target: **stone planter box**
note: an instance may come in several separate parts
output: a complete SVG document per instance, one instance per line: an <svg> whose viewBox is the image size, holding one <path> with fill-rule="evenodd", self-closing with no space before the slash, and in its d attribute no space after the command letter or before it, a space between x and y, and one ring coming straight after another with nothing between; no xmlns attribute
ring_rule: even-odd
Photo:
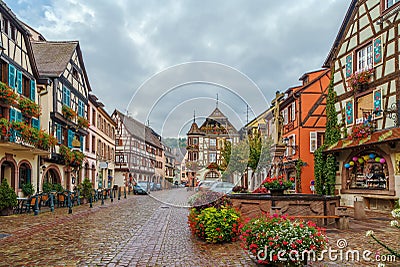
<svg viewBox="0 0 400 267"><path fill-rule="evenodd" d="M288 194L280 196L272 196L269 194L230 194L229 197L232 200L233 206L239 209L244 217L251 218L259 217L266 213L275 213L284 214L290 216L335 216L335 209L340 206L340 196L323 196L311 194ZM334 219L328 218L330 219L324 219L323 225L334 223Z"/></svg>

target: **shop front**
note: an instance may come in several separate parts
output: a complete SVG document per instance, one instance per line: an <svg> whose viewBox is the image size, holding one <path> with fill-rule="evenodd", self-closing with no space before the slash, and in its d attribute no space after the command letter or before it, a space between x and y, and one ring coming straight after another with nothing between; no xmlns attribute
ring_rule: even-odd
<svg viewBox="0 0 400 267"><path fill-rule="evenodd" d="M373 133L369 137L359 140L342 140L327 150L327 152L334 152L338 161L338 167L336 188L341 197L342 205L353 206L355 201L363 201L366 208L372 210L392 210L395 200L399 199L400 183L400 169L396 167L399 163L397 159L400 154L400 144L397 144L400 137L400 131L388 130Z"/></svg>

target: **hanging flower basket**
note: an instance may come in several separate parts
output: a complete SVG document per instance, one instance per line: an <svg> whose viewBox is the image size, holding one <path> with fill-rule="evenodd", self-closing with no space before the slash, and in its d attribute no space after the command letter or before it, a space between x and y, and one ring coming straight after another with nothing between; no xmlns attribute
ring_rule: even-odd
<svg viewBox="0 0 400 267"><path fill-rule="evenodd" d="M361 124L353 125L351 134L348 137L349 140L355 140L365 138L372 134L375 128L374 128L372 124L368 123L363 123Z"/></svg>
<svg viewBox="0 0 400 267"><path fill-rule="evenodd" d="M375 69L367 69L369 70L359 71L361 72L356 72L350 77L349 82L350 85L354 92L355 91L363 91L368 84L373 74L374 70Z"/></svg>
<svg viewBox="0 0 400 267"><path fill-rule="evenodd" d="M31 117L39 117L41 113L41 110L39 106L33 101L25 97L20 97L19 102L19 108L24 116Z"/></svg>
<svg viewBox="0 0 400 267"><path fill-rule="evenodd" d="M13 106L17 104L18 95L9 87L6 84L2 82L0 82L0 104L4 106Z"/></svg>
<svg viewBox="0 0 400 267"><path fill-rule="evenodd" d="M66 119L71 121L72 120L77 116L76 112L71 108L66 105L63 105L62 108L62 113L63 115Z"/></svg>

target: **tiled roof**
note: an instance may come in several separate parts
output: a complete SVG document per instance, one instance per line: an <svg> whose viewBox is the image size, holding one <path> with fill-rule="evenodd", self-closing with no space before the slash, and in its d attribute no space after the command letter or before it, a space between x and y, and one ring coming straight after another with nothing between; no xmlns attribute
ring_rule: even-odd
<svg viewBox="0 0 400 267"><path fill-rule="evenodd" d="M187 134L194 134L203 135L204 133L199 129L198 125L194 122L193 122L189 131Z"/></svg>
<svg viewBox="0 0 400 267"><path fill-rule="evenodd" d="M35 59L38 69L40 77L41 76L59 77L63 73L75 50L78 44L78 41L56 42L41 42L33 41L32 46Z"/></svg>
<svg viewBox="0 0 400 267"><path fill-rule="evenodd" d="M332 145L325 150L326 152L343 150L356 147L361 147L368 146L373 144L377 144L387 142L398 140L400 140L400 128L391 128L393 129L388 129L380 131L374 132L366 138L353 140L339 140L336 144Z"/></svg>

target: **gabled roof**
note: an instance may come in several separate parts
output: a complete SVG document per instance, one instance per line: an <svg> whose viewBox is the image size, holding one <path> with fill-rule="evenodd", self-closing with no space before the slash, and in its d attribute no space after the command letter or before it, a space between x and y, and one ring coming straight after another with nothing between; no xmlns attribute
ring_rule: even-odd
<svg viewBox="0 0 400 267"><path fill-rule="evenodd" d="M199 128L196 122L193 122L189 131L187 134L188 135L204 135L204 134Z"/></svg>
<svg viewBox="0 0 400 267"><path fill-rule="evenodd" d="M214 111L207 117L209 118L218 120L217 119L225 118L225 119L227 118L218 108L217 106Z"/></svg>
<svg viewBox="0 0 400 267"><path fill-rule="evenodd" d="M40 76L60 77L66 68L79 42L75 41L59 42L33 41L32 46L34 54L38 68Z"/></svg>
<svg viewBox="0 0 400 267"><path fill-rule="evenodd" d="M158 136L151 128L132 118L133 117L126 116L116 109L114 112L115 113L120 117L123 124L126 130L133 136L138 139L148 143L152 145L162 149L162 145L161 142L157 136Z"/></svg>
<svg viewBox="0 0 400 267"><path fill-rule="evenodd" d="M336 51L341 39L343 36L351 17L358 1L359 0L352 0L348 9L345 16L335 40L325 61L322 67L326 68L330 68L330 63L334 57Z"/></svg>
<svg viewBox="0 0 400 267"><path fill-rule="evenodd" d="M201 125L200 129L202 132L203 128L204 127L213 124L217 123L216 122L225 128L229 133L233 133L236 134L237 132L236 128L232 125L226 116L216 107L212 113L206 118L205 122Z"/></svg>

